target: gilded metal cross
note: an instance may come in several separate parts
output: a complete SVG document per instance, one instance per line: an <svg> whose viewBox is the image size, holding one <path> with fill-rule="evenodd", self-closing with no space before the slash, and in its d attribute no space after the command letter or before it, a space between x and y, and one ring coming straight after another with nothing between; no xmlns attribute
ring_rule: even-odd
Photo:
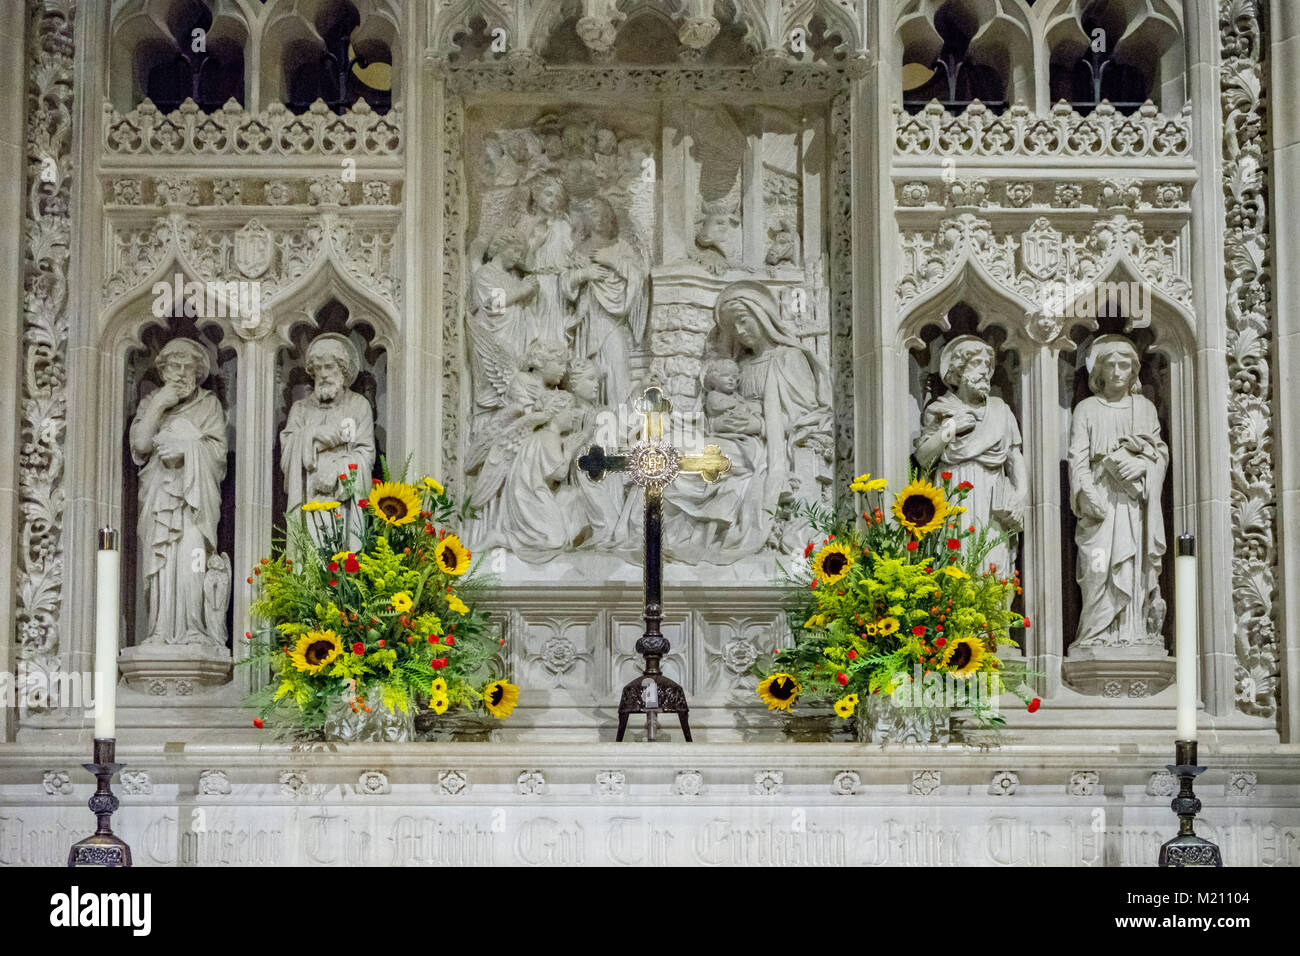
<svg viewBox="0 0 1300 956"><path fill-rule="evenodd" d="M607 455L602 447L594 444L577 464L593 480L600 481L608 472L626 472L628 482L644 490L644 631L635 648L646 659L643 673L624 687L620 701L617 740L622 742L630 713L646 713L648 740L654 740L657 713L678 713L685 741L692 741L688 720L688 705L682 688L662 673L659 662L668 652L671 644L662 633L662 509L664 489L681 473L699 474L706 482L717 482L731 469L731 462L716 445L708 445L699 454L685 455L663 439L665 417L671 412L671 404L657 387L647 388L636 405L644 417L643 437L628 451Z"/></svg>

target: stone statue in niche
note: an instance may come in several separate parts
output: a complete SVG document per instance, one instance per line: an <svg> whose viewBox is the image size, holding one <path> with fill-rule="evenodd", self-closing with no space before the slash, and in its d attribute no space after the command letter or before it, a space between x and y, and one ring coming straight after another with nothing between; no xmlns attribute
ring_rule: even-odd
<svg viewBox="0 0 1300 956"><path fill-rule="evenodd" d="M222 507L220 486L227 469L226 416L214 392L198 387L212 372L208 349L193 339L179 338L168 342L158 353L155 364L164 384L141 401L128 433L132 459L140 467L138 535L148 623L139 645L201 645L224 648L225 617L229 596L228 582L223 589L206 587L211 562L216 558L228 568L228 559L219 554L217 532Z"/></svg>
<svg viewBox="0 0 1300 956"><path fill-rule="evenodd" d="M1164 603L1160 597L1158 579L1166 546L1161 498L1170 453L1161 435L1156 406L1140 393L1140 359L1134 344L1121 335L1103 335L1094 342L1086 358L1089 387L1094 394L1075 407L1070 433L1069 470L1072 508L1076 516L1077 578L1082 594L1082 607L1074 647L1131 647L1147 645L1163 649Z"/></svg>
<svg viewBox="0 0 1300 956"><path fill-rule="evenodd" d="M368 399L350 388L360 371L361 358L351 340L337 332L317 335L306 348L304 366L314 385L311 394L293 403L281 436L281 467L284 474L288 508L291 512L305 502L321 499L341 500L338 479L355 464L356 488L363 497L370 485L375 451L374 416ZM353 511L351 527L359 530L360 524L354 501L342 504ZM318 536L321 524L310 520L306 523L314 538ZM359 546L359 538L354 535L353 547Z"/></svg>
<svg viewBox="0 0 1300 956"><path fill-rule="evenodd" d="M520 226L528 245L526 269L538 282L538 290L531 309L526 313L525 343L536 341L551 345L566 346L577 320L561 291L561 275L575 264L575 243L569 213L569 198L564 183L556 177L548 176L536 180L529 186L529 209Z"/></svg>
<svg viewBox="0 0 1300 956"><path fill-rule="evenodd" d="M955 483L969 481L973 486L965 502L971 518L998 533L1016 533L1023 529L1028 487L1020 430L1010 407L1000 398L989 393L996 358L992 346L973 335L961 335L945 345L940 356L940 377L950 390L929 403L923 412L921 432L915 443L914 455L922 470L951 471ZM1016 555L1015 548L1002 543L990 551L985 560L1010 574Z"/></svg>

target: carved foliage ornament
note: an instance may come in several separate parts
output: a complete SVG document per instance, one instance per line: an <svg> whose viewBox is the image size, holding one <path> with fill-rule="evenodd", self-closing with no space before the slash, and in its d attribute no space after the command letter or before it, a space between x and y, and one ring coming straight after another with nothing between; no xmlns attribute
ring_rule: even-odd
<svg viewBox="0 0 1300 956"><path fill-rule="evenodd" d="M1263 64L1265 43L1257 0L1223 0L1220 5L1222 56L1220 78L1224 122L1225 272L1227 283L1228 438L1231 452L1232 589L1235 629L1237 708L1248 714L1273 718L1277 710L1279 643L1276 627L1276 527L1272 454L1274 440L1269 340L1274 330L1266 291L1272 282L1266 195L1268 153Z"/></svg>
<svg viewBox="0 0 1300 956"><path fill-rule="evenodd" d="M914 301L943 284L969 263L977 263L988 277L1014 298L1026 299L1038 306L1028 317L1028 333L1039 342L1050 342L1062 332L1066 310L1074 309L1079 298L1091 294L1117 257L1126 257L1146 283L1159 288L1166 296L1191 308L1191 286L1183 274L1177 233L1149 231L1141 223L1122 214L1094 223L1086 233L1063 235L1045 218L1038 218L1019 236L971 213L965 213L942 221L937 231L903 235L904 260L896 291L900 314Z"/></svg>
<svg viewBox="0 0 1300 956"><path fill-rule="evenodd" d="M60 8L35 0L29 6L28 110L25 149L28 169L24 243L21 433L18 468L21 525L16 574L18 655L30 671L60 671L58 630L64 572L61 534L65 499L62 437L66 422L66 355L68 332L67 283L70 237L69 200L72 170L73 28L74 4Z"/></svg>
<svg viewBox="0 0 1300 956"><path fill-rule="evenodd" d="M170 155L229 156L274 155L292 156L311 155L368 156L400 155L402 148L402 113L397 106L382 116L361 99L342 114L336 114L318 99L303 115L293 114L283 103L274 103L260 113L249 113L233 99L213 113L205 113L189 98L175 110L165 114L148 100L126 114L119 114L109 103L104 105L101 143L109 156Z"/></svg>
<svg viewBox="0 0 1300 956"><path fill-rule="evenodd" d="M907 155L993 156L1158 157L1186 156L1191 152L1190 116L1187 110L1175 117L1165 116L1149 101L1130 117L1122 114L1106 102L1084 117L1064 103L1057 103L1046 116L1033 114L1024 103L1016 103L999 117L978 101L954 117L935 100L918 115L910 115L901 107L895 107L895 151Z"/></svg>

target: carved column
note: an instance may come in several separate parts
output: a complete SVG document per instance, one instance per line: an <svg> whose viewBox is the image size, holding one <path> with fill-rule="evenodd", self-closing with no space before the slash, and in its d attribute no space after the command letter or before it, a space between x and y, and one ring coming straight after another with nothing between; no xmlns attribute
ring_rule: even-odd
<svg viewBox="0 0 1300 956"><path fill-rule="evenodd" d="M0 129L0 181L6 184L5 200L0 205L0 274L8 277L0 287L0 315L22 316L23 232L24 192L27 185L26 151L21 124L15 123ZM0 39L10 51L6 66L0 73L0 108L7 117L25 116L27 77L27 5L11 3L0 6ZM0 328L0 353L8 357L0 366L0 447L15 449L20 447L18 400L22 379L20 369L21 343L19 322L9 321ZM18 513L18 455L9 454L0 470L0 540L11 554L17 554L15 517ZM14 587L0 588L0 668L0 672L13 672L16 663ZM13 738L15 712L6 701L0 705L0 744Z"/></svg>
<svg viewBox="0 0 1300 956"><path fill-rule="evenodd" d="M1226 504L1232 497L1228 429L1222 421L1230 396L1227 329L1219 317L1225 315L1226 303L1222 272L1216 264L1224 262L1224 209L1219 175L1223 146L1223 123L1220 115L1218 3L1214 0L1190 0L1185 6L1189 95L1194 111L1192 118L1192 152L1202 186L1192 191L1190 242L1191 278L1195 311L1198 317L1195 369L1198 384L1195 405L1198 447L1181 451L1180 467L1196 469L1196 495L1187 514L1175 516L1175 535L1181 532L1180 522L1194 523L1198 541L1200 579L1203 583L1200 605L1202 695L1207 712L1219 716L1233 710L1235 657L1233 637L1236 628L1231 583L1234 577L1232 520Z"/></svg>
<svg viewBox="0 0 1300 956"><path fill-rule="evenodd" d="M1294 3L1270 3L1266 51L1270 68L1266 76L1272 137L1270 210L1292 210L1300 196L1300 90L1296 88L1294 68L1300 48L1300 10ZM1300 308L1300 273L1289 268L1269 272L1274 292L1276 395L1273 407L1276 411L1274 435L1293 436L1300 433L1300 324L1296 317ZM1274 443L1279 541L1277 552L1280 558L1278 608L1300 608L1300 442L1283 441ZM1300 612L1282 613L1278 633L1281 656L1280 730L1284 742L1300 742ZM1300 221L1288 214L1269 220L1271 228L1257 239L1272 242L1272 263L1291 263L1300 252Z"/></svg>
<svg viewBox="0 0 1300 956"><path fill-rule="evenodd" d="M1055 348L1040 346L1021 357L1025 367L1022 418L1029 488L1027 497L1030 505L1023 537L1025 611L1031 622L1031 630L1024 632L1024 650L1030 669L1044 673L1042 695L1049 698L1059 692L1064 645L1062 597L1058 582L1060 575L1059 557L1062 553L1059 463L1063 457L1064 436L1060 434L1058 354Z"/></svg>

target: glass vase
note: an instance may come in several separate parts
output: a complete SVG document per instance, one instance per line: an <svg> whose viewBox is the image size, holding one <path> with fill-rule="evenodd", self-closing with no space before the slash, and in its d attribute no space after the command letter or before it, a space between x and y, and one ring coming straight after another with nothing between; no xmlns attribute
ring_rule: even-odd
<svg viewBox="0 0 1300 956"><path fill-rule="evenodd" d="M947 744L951 738L951 709L943 706L899 706L891 696L870 695L860 702L857 712L857 737L860 742L873 744L896 743L924 744L929 743Z"/></svg>
<svg viewBox="0 0 1300 956"><path fill-rule="evenodd" d="M410 742L414 737L414 709L404 712L399 709L390 709L384 705L381 694L375 694L369 712L362 710L354 712L346 699L340 698L331 707L324 728L327 740L348 743L376 742L389 743Z"/></svg>

